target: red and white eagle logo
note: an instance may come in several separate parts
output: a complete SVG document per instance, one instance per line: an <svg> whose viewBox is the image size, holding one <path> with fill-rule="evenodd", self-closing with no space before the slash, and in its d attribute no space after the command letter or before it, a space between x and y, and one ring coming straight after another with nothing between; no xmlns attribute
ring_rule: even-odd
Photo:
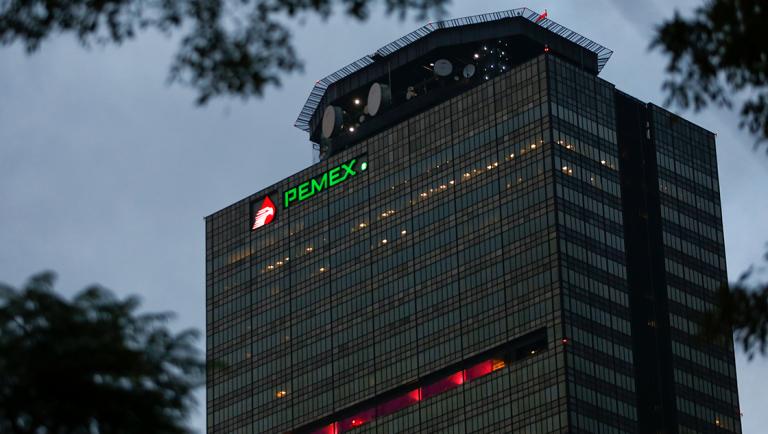
<svg viewBox="0 0 768 434"><path fill-rule="evenodd" d="M267 195L264 200L259 210L255 214L254 221L252 226L252 230L257 229L270 223L274 218L276 210L275 205Z"/></svg>

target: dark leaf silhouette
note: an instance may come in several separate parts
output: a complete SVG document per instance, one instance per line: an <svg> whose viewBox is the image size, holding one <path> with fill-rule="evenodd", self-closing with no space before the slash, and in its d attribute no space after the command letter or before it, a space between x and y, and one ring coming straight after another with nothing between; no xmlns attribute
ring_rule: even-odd
<svg viewBox="0 0 768 434"><path fill-rule="evenodd" d="M669 77L662 86L667 94L667 104L675 104L683 108L692 107L699 110L711 104L730 108L737 100L740 104L740 126L756 136L755 147L759 148L768 141L768 25L768 5L762 0L708 0L695 10L691 17L683 17L677 11L673 18L659 25L651 47L663 51L669 58L667 70ZM703 322L702 338L717 340L732 333L751 359L757 352L766 355L768 324L768 285L747 285L755 269L751 268L732 286L725 285L718 290L716 310L706 315Z"/></svg>
<svg viewBox="0 0 768 434"><path fill-rule="evenodd" d="M703 6L696 9L692 17L686 18L676 12L673 18L660 25L651 46L664 52L669 58L667 69L670 78L663 84L668 96L667 104L673 103L685 108L691 106L697 110L711 104L730 108L734 101L741 101L741 126L746 128L757 137L756 147L768 140L768 50L768 5L762 0L708 0Z"/></svg>
<svg viewBox="0 0 768 434"><path fill-rule="evenodd" d="M192 86L198 93L198 103L204 103L213 97L225 95L244 97L260 96L268 85L280 85L282 76L302 68L302 61L297 57L286 22L312 13L327 19L336 9L358 20L366 20L373 5L382 4L388 14L397 13L401 19L414 11L421 19L429 13L442 14L446 0L324 0L160 0L154 1L132 0L0 0L0 43L7 45L19 41L30 52L36 51L47 38L62 33L75 35L83 45L102 44L120 44L151 28L166 34L181 33L180 45L170 70L170 80Z"/></svg>
<svg viewBox="0 0 768 434"><path fill-rule="evenodd" d="M185 423L194 402L191 392L203 382L205 365L195 344L197 333L189 330L174 334L164 326L171 317L169 313L137 314L138 300L133 297L120 300L103 288L96 286L85 289L69 301L53 292L54 276L51 272L33 276L21 290L0 284L0 425L0 433L188 433Z"/></svg>

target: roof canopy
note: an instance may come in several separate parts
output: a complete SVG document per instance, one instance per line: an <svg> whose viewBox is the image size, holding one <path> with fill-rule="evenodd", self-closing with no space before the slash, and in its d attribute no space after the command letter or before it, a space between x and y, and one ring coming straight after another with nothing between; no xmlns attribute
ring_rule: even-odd
<svg viewBox="0 0 768 434"><path fill-rule="evenodd" d="M540 14L527 8L514 9L429 23L380 48L373 53L357 60L316 82L294 125L294 126L310 134L310 123L329 86L374 63L376 59L384 58L410 45L437 30L453 28L497 21L510 18L521 17L535 23L552 32L594 53L597 57L598 73L607 62L613 51L547 18L540 19Z"/></svg>

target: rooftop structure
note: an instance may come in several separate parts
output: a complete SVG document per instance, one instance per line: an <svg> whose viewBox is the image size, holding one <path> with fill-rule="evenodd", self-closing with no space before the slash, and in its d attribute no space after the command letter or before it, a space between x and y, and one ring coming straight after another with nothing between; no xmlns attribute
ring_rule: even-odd
<svg viewBox="0 0 768 434"><path fill-rule="evenodd" d="M328 106L342 109L335 120L347 133L356 132L353 140L359 141L363 136L378 131L395 121L396 116L361 131L374 117L365 112L365 97L373 83L386 85L389 99L383 103L395 107L411 100L410 96L422 96L438 88L442 91L440 97L433 96L427 101L413 101L403 114L410 115L423 110L442 100L490 78L547 50L595 74L600 72L612 54L611 50L527 8L519 8L509 10L429 23L357 60L316 82L294 125L307 133L323 157L336 153L346 145L348 140L324 137L320 127ZM480 47L491 43L501 43L509 49L501 56L481 56ZM445 75L434 69L435 61L441 59L450 62L450 69ZM472 75L464 74L468 65L474 67ZM507 62L491 68L492 61ZM446 92L446 86L455 92Z"/></svg>

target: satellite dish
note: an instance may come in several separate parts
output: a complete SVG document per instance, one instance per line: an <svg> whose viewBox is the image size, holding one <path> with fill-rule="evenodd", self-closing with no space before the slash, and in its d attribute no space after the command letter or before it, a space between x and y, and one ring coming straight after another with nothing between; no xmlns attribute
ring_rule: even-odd
<svg viewBox="0 0 768 434"><path fill-rule="evenodd" d="M466 79L470 78L474 75L476 71L476 67L472 64L467 64L463 69L462 74Z"/></svg>
<svg viewBox="0 0 768 434"><path fill-rule="evenodd" d="M435 62L434 67L434 74L440 77L445 77L450 76L453 70L453 65L449 60L445 59L440 59Z"/></svg>
<svg viewBox="0 0 768 434"><path fill-rule="evenodd" d="M343 113L340 107L330 105L325 109L322 121L322 128L321 130L323 138L329 138L338 131L341 127L343 119Z"/></svg>
<svg viewBox="0 0 768 434"><path fill-rule="evenodd" d="M391 101L391 93L389 86L378 83L374 83L369 89L367 101L368 101L367 107L367 111L370 116L375 116L380 110L380 109L389 105Z"/></svg>
<svg viewBox="0 0 768 434"><path fill-rule="evenodd" d="M413 86L409 86L407 89L406 94L406 100L410 100L418 95Z"/></svg>

